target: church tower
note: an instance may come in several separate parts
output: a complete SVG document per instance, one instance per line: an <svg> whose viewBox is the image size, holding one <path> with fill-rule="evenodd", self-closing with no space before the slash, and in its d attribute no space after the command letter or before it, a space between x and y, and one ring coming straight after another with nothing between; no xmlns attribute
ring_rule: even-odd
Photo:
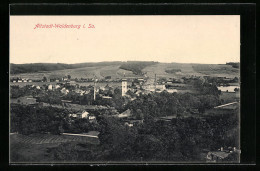
<svg viewBox="0 0 260 171"><path fill-rule="evenodd" d="M125 96L127 91L127 79L122 79L122 96Z"/></svg>

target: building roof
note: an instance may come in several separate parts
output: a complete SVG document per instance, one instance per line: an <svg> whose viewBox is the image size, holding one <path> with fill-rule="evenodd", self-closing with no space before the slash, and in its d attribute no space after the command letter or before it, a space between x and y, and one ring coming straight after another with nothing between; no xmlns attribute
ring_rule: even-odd
<svg viewBox="0 0 260 171"><path fill-rule="evenodd" d="M102 98L107 99L111 99L113 97L107 96L102 96Z"/></svg>
<svg viewBox="0 0 260 171"><path fill-rule="evenodd" d="M229 156L230 153L223 151L214 151L216 152L211 152L211 154L216 156L222 159L223 159Z"/></svg>
<svg viewBox="0 0 260 171"><path fill-rule="evenodd" d="M128 109L127 110L117 115L119 118L122 118L131 116L131 111L132 110Z"/></svg>

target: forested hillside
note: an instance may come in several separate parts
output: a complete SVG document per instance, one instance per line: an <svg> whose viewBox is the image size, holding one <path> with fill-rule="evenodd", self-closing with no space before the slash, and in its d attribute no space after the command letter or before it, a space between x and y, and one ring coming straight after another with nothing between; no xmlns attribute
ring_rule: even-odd
<svg viewBox="0 0 260 171"><path fill-rule="evenodd" d="M53 71L58 70L71 69L87 67L98 66L119 65L123 62L100 62L98 63L83 63L73 64L55 63L41 63L23 64L11 64L10 67L10 73L13 74L26 73L30 73L42 71Z"/></svg>

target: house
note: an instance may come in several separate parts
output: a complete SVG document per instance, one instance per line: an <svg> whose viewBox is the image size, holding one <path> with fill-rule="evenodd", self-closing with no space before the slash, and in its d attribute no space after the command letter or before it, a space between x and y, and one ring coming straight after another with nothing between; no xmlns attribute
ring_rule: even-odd
<svg viewBox="0 0 260 171"><path fill-rule="evenodd" d="M92 115L88 116L88 118L90 123L95 122L96 122L96 117L93 115Z"/></svg>
<svg viewBox="0 0 260 171"><path fill-rule="evenodd" d="M100 88L99 89L104 91L105 89L105 87L104 86L100 86Z"/></svg>
<svg viewBox="0 0 260 171"><path fill-rule="evenodd" d="M61 79L64 81L68 81L68 78L66 76Z"/></svg>
<svg viewBox="0 0 260 171"><path fill-rule="evenodd" d="M84 110L84 111L73 114L69 114L70 117L79 118L87 118L89 114L89 113Z"/></svg>
<svg viewBox="0 0 260 171"><path fill-rule="evenodd" d="M52 90L53 86L51 84L49 85L48 86L48 90Z"/></svg>
<svg viewBox="0 0 260 171"><path fill-rule="evenodd" d="M122 112L122 113L117 115L118 118L124 118L128 117L132 115L131 112L131 110L129 109L125 110L127 111Z"/></svg>
<svg viewBox="0 0 260 171"><path fill-rule="evenodd" d="M60 85L55 85L55 89L61 88L60 87Z"/></svg>
<svg viewBox="0 0 260 171"><path fill-rule="evenodd" d="M207 162L217 162L222 161L227 158L230 154L240 154L241 152L241 151L236 149L236 147L233 147L233 149L224 150L224 149L222 146L218 151L208 152L207 156L206 157Z"/></svg>
<svg viewBox="0 0 260 171"><path fill-rule="evenodd" d="M94 116L89 116L88 119L91 120L95 120L97 118Z"/></svg>
<svg viewBox="0 0 260 171"><path fill-rule="evenodd" d="M166 89L167 92L170 93L178 92L178 90L176 89Z"/></svg>
<svg viewBox="0 0 260 171"><path fill-rule="evenodd" d="M145 120L141 119L137 120L139 119L131 119L127 120L126 124L127 122L129 127L130 126L133 125L131 126L136 126L140 124L143 124L143 122Z"/></svg>
<svg viewBox="0 0 260 171"><path fill-rule="evenodd" d="M165 85L156 85L155 87L156 89L165 90L166 89Z"/></svg>
<svg viewBox="0 0 260 171"><path fill-rule="evenodd" d="M61 93L65 94L65 95L69 93L69 90L65 89L67 88L62 88L61 91Z"/></svg>
<svg viewBox="0 0 260 171"><path fill-rule="evenodd" d="M129 127L133 127L134 126L133 123L125 122L125 125Z"/></svg>
<svg viewBox="0 0 260 171"><path fill-rule="evenodd" d="M140 90L138 90L134 93L138 96L143 92Z"/></svg>

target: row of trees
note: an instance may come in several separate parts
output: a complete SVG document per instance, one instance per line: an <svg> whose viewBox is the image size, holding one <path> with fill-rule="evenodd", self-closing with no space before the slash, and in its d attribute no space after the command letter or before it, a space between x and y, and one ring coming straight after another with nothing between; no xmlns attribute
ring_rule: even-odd
<svg viewBox="0 0 260 171"><path fill-rule="evenodd" d="M139 75L143 75L142 69L146 68L145 67L158 63L156 62L128 62L126 63L121 65L120 68L120 69L129 70L127 71L132 71L134 74Z"/></svg>

